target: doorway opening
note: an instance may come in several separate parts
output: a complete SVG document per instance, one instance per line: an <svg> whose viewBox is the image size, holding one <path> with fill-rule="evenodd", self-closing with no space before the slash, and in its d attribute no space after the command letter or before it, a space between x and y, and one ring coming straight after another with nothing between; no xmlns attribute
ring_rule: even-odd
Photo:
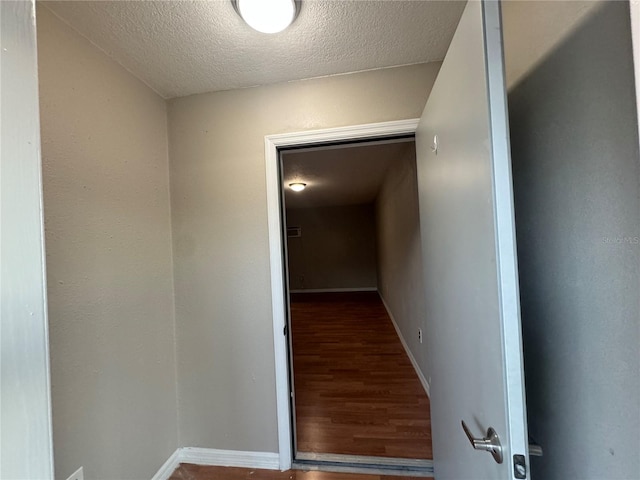
<svg viewBox="0 0 640 480"><path fill-rule="evenodd" d="M286 340L291 458L294 465L305 468L392 473L429 476L433 475L428 384L421 368L425 361L420 328L422 292L414 133L408 132L362 139L352 137L337 141L296 144L279 148L277 154L284 309L287 335ZM305 184L304 192L294 191L289 184Z"/></svg>

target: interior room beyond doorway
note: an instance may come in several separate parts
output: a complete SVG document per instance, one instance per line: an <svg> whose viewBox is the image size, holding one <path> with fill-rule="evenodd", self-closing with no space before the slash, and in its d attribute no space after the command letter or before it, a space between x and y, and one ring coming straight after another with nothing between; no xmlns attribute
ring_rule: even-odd
<svg viewBox="0 0 640 480"><path fill-rule="evenodd" d="M287 267L293 400L295 449L294 457L297 461L329 459L346 462L430 466L432 457L426 343L422 335L424 318L415 147L413 136L356 143L318 146L281 151L281 180L284 202L283 211L287 234ZM291 183L304 183L305 189L297 192L290 188Z"/></svg>

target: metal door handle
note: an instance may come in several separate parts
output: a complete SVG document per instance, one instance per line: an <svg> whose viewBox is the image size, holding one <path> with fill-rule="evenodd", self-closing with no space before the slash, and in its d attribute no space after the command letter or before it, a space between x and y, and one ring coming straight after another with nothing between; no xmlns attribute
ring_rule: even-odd
<svg viewBox="0 0 640 480"><path fill-rule="evenodd" d="M503 451L499 437L495 430L491 427L488 428L485 438L475 438L470 431L464 421L461 421L462 427L473 448L477 450L490 452L497 463L500 464L503 462Z"/></svg>
<svg viewBox="0 0 640 480"><path fill-rule="evenodd" d="M543 456L543 451L542 447L538 445L533 443L530 441L528 445L528 450L529 456Z"/></svg>

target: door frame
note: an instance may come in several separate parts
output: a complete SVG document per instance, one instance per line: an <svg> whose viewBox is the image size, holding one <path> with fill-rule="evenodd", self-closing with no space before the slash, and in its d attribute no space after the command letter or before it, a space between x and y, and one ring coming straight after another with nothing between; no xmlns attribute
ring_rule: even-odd
<svg viewBox="0 0 640 480"><path fill-rule="evenodd" d="M286 314L284 249L282 233L281 198L278 162L279 158L278 149L286 147L309 146L317 144L341 141L353 141L398 135L411 135L416 133L419 118L391 121L271 135L265 136L266 183L272 310L276 390L277 420L279 455L279 466L282 471L291 469L293 458L292 429L287 338L284 333L287 322Z"/></svg>
<svg viewBox="0 0 640 480"><path fill-rule="evenodd" d="M639 134L640 132L640 0L630 0L630 12L631 24L633 63L635 76L636 94L636 104L638 123Z"/></svg>
<svg viewBox="0 0 640 480"><path fill-rule="evenodd" d="M55 479L54 466L46 271L39 105L37 55L36 6L33 0L17 2L0 2L0 40L7 53L0 56L0 68L2 72L2 89L0 95L1 150L0 157L2 214L0 218L1 241L0 258L0 293L2 300L0 319L2 362L0 401L2 408L2 440L12 440L0 443L0 475L4 478L26 478Z"/></svg>

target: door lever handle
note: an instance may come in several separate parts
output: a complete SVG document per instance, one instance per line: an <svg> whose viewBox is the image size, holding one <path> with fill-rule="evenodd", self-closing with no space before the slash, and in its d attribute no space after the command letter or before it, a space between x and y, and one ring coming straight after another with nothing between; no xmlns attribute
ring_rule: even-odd
<svg viewBox="0 0 640 480"><path fill-rule="evenodd" d="M461 421L462 427L473 448L477 450L490 452L497 463L500 464L503 462L503 451L499 437L495 430L491 427L488 428L485 438L475 438L470 431L464 421Z"/></svg>
<svg viewBox="0 0 640 480"><path fill-rule="evenodd" d="M536 444L535 444L530 441L528 446L528 450L529 456L543 456L543 451L542 447Z"/></svg>

